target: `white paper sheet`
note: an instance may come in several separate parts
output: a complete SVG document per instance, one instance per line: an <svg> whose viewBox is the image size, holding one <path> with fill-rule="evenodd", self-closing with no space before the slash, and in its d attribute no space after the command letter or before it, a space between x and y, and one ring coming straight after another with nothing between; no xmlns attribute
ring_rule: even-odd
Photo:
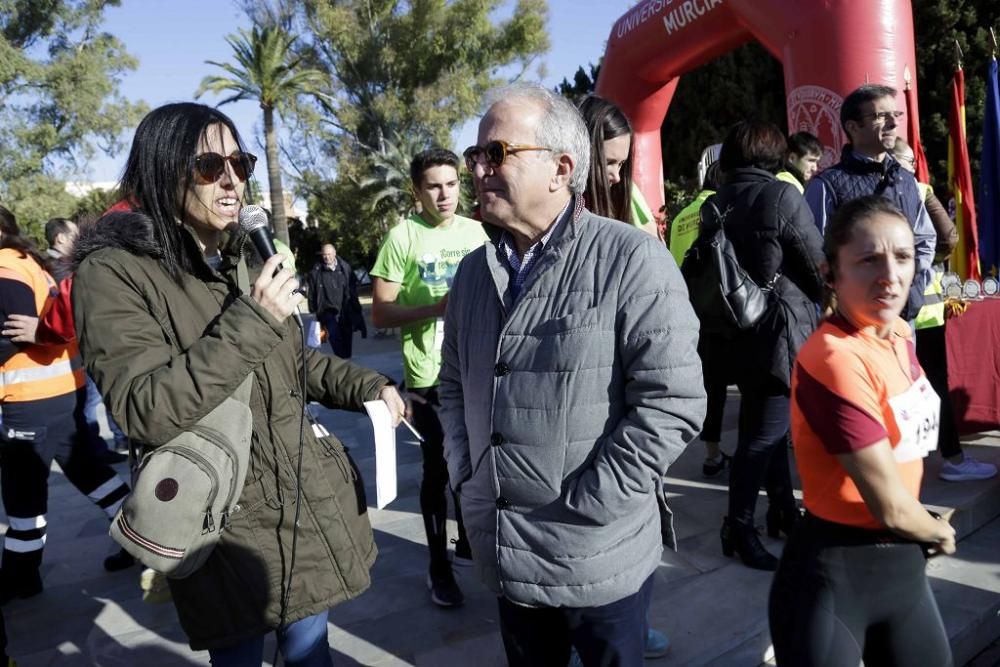
<svg viewBox="0 0 1000 667"><path fill-rule="evenodd" d="M381 510L397 497L396 454L396 437L389 408L384 401L379 400L364 402L365 408L371 420L374 432L376 467L376 507Z"/></svg>

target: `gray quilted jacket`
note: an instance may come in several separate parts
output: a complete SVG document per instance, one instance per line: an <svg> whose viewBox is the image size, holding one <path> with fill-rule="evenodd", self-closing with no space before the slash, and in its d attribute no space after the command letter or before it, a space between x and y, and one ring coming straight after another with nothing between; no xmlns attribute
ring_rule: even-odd
<svg viewBox="0 0 1000 667"><path fill-rule="evenodd" d="M607 604L634 593L659 564L663 542L673 540L662 492L662 476L700 430L706 407L697 347L698 328L680 272L665 246L636 228L583 211L579 218L563 220L514 302L508 289L510 275L495 238L462 260L449 297L439 390L450 481L461 497L463 515L478 569L487 585L495 592L523 605L584 607Z"/></svg>

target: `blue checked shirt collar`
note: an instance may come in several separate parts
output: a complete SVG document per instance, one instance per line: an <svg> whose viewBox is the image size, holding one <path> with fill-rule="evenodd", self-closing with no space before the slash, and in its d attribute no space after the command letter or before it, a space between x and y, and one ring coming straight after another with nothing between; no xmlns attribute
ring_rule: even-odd
<svg viewBox="0 0 1000 667"><path fill-rule="evenodd" d="M512 235L505 230L501 234L499 245L513 273L513 279L509 286L515 299L518 296L530 272L538 258L544 250L555 231L565 220L575 197L571 198L557 216L554 223L550 226L549 230L524 253L523 257L518 256Z"/></svg>

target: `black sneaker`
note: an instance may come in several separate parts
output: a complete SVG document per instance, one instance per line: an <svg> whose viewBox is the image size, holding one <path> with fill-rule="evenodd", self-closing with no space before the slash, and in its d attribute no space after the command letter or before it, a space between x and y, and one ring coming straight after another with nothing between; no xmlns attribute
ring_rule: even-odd
<svg viewBox="0 0 1000 667"><path fill-rule="evenodd" d="M117 553L107 557L103 563L105 570L109 572L117 572L132 567L136 562L133 556L121 548Z"/></svg>
<svg viewBox="0 0 1000 667"><path fill-rule="evenodd" d="M464 597L456 582L449 563L433 564L429 572L427 582L432 601L436 604L443 607L454 607L461 606L464 601Z"/></svg>
<svg viewBox="0 0 1000 667"><path fill-rule="evenodd" d="M470 545L467 540L454 539L450 541L455 545L454 550L454 554L452 564L457 567L472 567L473 559Z"/></svg>
<svg viewBox="0 0 1000 667"><path fill-rule="evenodd" d="M707 459L703 462L702 473L703 471L703 476L711 478L716 476L731 465L732 458L724 453L720 451L720 457L716 460L711 460Z"/></svg>

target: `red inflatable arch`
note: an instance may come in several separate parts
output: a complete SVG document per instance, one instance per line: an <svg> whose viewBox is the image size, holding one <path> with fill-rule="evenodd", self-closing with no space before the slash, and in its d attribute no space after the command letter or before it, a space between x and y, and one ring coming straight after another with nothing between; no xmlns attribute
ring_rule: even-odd
<svg viewBox="0 0 1000 667"><path fill-rule="evenodd" d="M790 132L808 131L818 136L827 148L823 164L835 162L845 138L839 123L839 111L844 95L867 81L891 85L900 90L898 109L905 109L902 89L904 67L916 73L911 1L907 0L645 0L624 14L612 27L597 86L596 93L618 104L630 119L635 130L634 179L654 212L663 205L663 178L660 129L681 75L755 38L783 65Z"/></svg>

